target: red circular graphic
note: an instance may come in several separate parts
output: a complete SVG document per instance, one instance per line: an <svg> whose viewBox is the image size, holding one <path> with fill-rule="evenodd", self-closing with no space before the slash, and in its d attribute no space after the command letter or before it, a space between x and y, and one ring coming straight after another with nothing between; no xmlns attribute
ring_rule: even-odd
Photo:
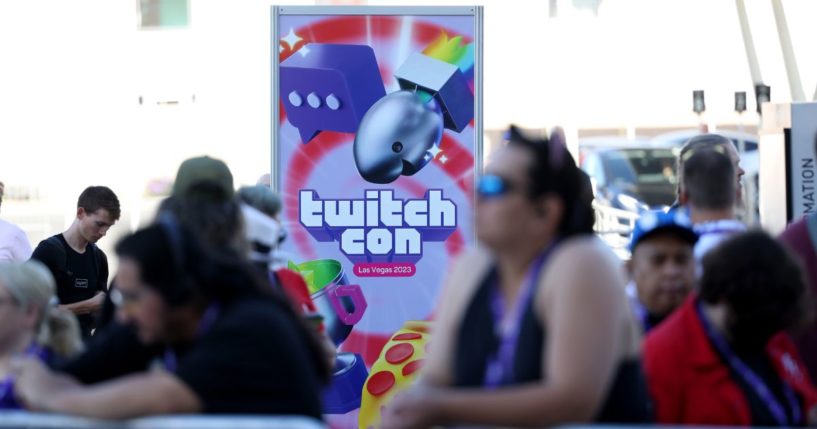
<svg viewBox="0 0 817 429"><path fill-rule="evenodd" d="M406 377L412 374L422 367L424 360L420 359L411 362L404 366L402 370L402 374L405 378Z"/></svg>
<svg viewBox="0 0 817 429"><path fill-rule="evenodd" d="M375 396L379 396L389 391L395 385L395 377L391 372L385 371L381 371L371 376L366 386L369 393Z"/></svg>
<svg viewBox="0 0 817 429"><path fill-rule="evenodd" d="M404 333L396 336L394 338L395 341L404 341L420 339L422 338L422 335L421 335L417 333Z"/></svg>
<svg viewBox="0 0 817 429"><path fill-rule="evenodd" d="M401 363L405 361L411 357L414 353L414 348L411 344L403 343L392 346L386 353L386 361L391 364L396 364Z"/></svg>

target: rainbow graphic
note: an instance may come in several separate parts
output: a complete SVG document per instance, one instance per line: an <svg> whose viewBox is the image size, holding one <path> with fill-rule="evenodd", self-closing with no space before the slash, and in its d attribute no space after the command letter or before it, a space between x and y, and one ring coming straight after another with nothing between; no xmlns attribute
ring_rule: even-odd
<svg viewBox="0 0 817 429"><path fill-rule="evenodd" d="M457 66L464 73L474 67L474 43L463 44L463 36L456 36L450 39L447 33L443 31L438 38L425 48L422 53L428 56Z"/></svg>

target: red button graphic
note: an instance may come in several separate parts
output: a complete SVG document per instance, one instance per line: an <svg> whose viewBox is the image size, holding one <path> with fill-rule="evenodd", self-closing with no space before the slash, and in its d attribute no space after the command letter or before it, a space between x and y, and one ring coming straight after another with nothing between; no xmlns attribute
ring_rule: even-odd
<svg viewBox="0 0 817 429"><path fill-rule="evenodd" d="M414 349L412 345L407 343L402 343L392 346L386 353L386 361L391 364L397 364L405 361L411 357L414 353Z"/></svg>
<svg viewBox="0 0 817 429"><path fill-rule="evenodd" d="M402 370L402 375L406 377L412 374L422 367L424 360L420 359L411 362L404 366Z"/></svg>
<svg viewBox="0 0 817 429"><path fill-rule="evenodd" d="M394 340L399 341L404 341L420 339L422 338L422 335L421 335L417 333L404 333L398 335L394 337Z"/></svg>
<svg viewBox="0 0 817 429"><path fill-rule="evenodd" d="M395 383L395 377L391 372L381 371L371 376L366 386L369 393L375 396L379 396L389 391Z"/></svg>

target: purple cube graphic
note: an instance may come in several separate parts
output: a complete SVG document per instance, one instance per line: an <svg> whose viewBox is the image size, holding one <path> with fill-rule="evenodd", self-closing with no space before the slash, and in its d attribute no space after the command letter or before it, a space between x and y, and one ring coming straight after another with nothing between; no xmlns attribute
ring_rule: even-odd
<svg viewBox="0 0 817 429"><path fill-rule="evenodd" d="M355 133L361 121L368 110L376 101L385 96L385 90L374 53L371 47L363 45L323 44L311 43L305 46L281 63L279 74L280 95L289 120L298 129L303 143L307 143L323 130Z"/></svg>
<svg viewBox="0 0 817 429"><path fill-rule="evenodd" d="M441 107L443 115L445 128L460 132L467 127L474 115L474 97L469 87L468 82L461 70L456 66L434 58L418 53L413 53L394 74L402 90L421 90L427 92L433 96Z"/></svg>

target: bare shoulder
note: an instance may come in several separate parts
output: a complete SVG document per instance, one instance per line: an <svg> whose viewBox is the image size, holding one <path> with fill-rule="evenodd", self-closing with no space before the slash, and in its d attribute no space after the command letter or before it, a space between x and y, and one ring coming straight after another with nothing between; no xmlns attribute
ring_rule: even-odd
<svg viewBox="0 0 817 429"><path fill-rule="evenodd" d="M611 270L619 274L621 273L622 262L612 251L608 246L595 236L587 236L585 237L578 237L569 239L561 243L554 252L552 261L555 266L567 268L588 268L587 263L595 269L604 270Z"/></svg>
<svg viewBox="0 0 817 429"><path fill-rule="evenodd" d="M622 261L600 240L593 236L571 238L559 244L552 255L545 271L540 279L546 291L552 292L564 289L569 289L577 293L582 290L597 293L603 290L624 296L625 281Z"/></svg>
<svg viewBox="0 0 817 429"><path fill-rule="evenodd" d="M620 353L629 356L635 356L639 353L640 333L632 314L629 310L625 288L626 283L623 263L606 244L594 236L569 239L561 243L554 253L540 285L544 291L536 300L537 309L546 321L553 322L550 318L565 309L579 309L583 311L568 311L571 315L565 317L579 317L596 324L608 326L616 331L620 341Z"/></svg>

